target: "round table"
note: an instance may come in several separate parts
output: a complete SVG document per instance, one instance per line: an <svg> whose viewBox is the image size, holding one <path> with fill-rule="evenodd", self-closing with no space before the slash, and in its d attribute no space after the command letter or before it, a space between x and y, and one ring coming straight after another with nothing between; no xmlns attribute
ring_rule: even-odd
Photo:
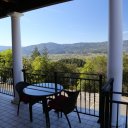
<svg viewBox="0 0 128 128"><path fill-rule="evenodd" d="M31 98L29 99L37 98L37 102L38 100L41 101L42 101L43 108L44 114L45 112L46 122L46 127L49 128L50 128L50 122L48 109L47 104L47 97L55 95L59 93L63 90L63 86L59 84L53 83L37 83L39 84L34 84L30 85L25 88L24 88L23 92ZM32 107L31 109L31 114L32 112Z"/></svg>

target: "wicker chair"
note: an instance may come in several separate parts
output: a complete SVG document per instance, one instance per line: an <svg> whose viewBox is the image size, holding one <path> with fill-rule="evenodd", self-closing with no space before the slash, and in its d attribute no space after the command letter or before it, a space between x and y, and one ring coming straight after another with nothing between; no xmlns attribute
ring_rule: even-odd
<svg viewBox="0 0 128 128"><path fill-rule="evenodd" d="M18 82L15 87L16 91L18 92L19 98L18 107L17 111L17 115L19 115L19 113L20 103L23 102L26 104L29 104L29 108L30 118L31 123L33 121L32 114L32 105L33 105L38 102L38 100L34 98L31 98L24 93L23 90L24 88L30 85L31 84L22 81L20 82Z"/></svg>
<svg viewBox="0 0 128 128"><path fill-rule="evenodd" d="M67 114L72 113L70 112L74 111L75 108L78 116L78 117L80 124L81 122L81 121L77 108L76 103L79 92L80 91L63 91L68 95L66 96L67 95L62 96L64 95L55 96L55 97L54 99L50 99L48 103L49 112L51 109L54 109L57 113L61 112L61 115L63 112L68 122L70 128L71 128L71 125L69 120Z"/></svg>

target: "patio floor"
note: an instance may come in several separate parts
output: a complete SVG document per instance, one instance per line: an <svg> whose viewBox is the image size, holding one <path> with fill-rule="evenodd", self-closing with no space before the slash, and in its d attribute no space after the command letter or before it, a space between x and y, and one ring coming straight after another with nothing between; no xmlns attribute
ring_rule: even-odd
<svg viewBox="0 0 128 128"><path fill-rule="evenodd" d="M11 103L11 100L14 99L10 96L5 95L0 93L0 128L44 128L46 127L45 122L45 117L42 111L42 105L40 104L35 104L33 107L33 120L32 124L29 120L29 116L28 107L26 104L21 104L20 107L20 112L18 117L17 114L17 105ZM69 119L71 123L72 128L100 128L100 126L97 122L98 118L96 117L89 116L82 114L80 114L81 120L83 122L79 123L77 115L75 112L72 112L72 113L68 115ZM50 120L51 128L68 128L68 124L66 119L64 115L63 114L62 118L58 118L56 113L53 111L51 111L49 115L50 115Z"/></svg>

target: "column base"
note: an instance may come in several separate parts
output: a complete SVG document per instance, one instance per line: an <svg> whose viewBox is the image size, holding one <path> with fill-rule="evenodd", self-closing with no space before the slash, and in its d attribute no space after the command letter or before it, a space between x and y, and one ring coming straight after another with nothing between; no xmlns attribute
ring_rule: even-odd
<svg viewBox="0 0 128 128"><path fill-rule="evenodd" d="M11 100L11 103L14 104L18 105L19 101L19 99L15 98Z"/></svg>

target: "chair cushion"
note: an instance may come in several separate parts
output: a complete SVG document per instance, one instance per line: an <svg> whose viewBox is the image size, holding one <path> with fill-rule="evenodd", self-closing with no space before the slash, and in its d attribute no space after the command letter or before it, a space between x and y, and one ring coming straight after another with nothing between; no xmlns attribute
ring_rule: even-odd
<svg viewBox="0 0 128 128"><path fill-rule="evenodd" d="M61 95L57 96L56 97L56 98L48 102L48 106L52 109L55 109L59 111L60 109L61 111L62 106L61 106L68 98L68 97Z"/></svg>

